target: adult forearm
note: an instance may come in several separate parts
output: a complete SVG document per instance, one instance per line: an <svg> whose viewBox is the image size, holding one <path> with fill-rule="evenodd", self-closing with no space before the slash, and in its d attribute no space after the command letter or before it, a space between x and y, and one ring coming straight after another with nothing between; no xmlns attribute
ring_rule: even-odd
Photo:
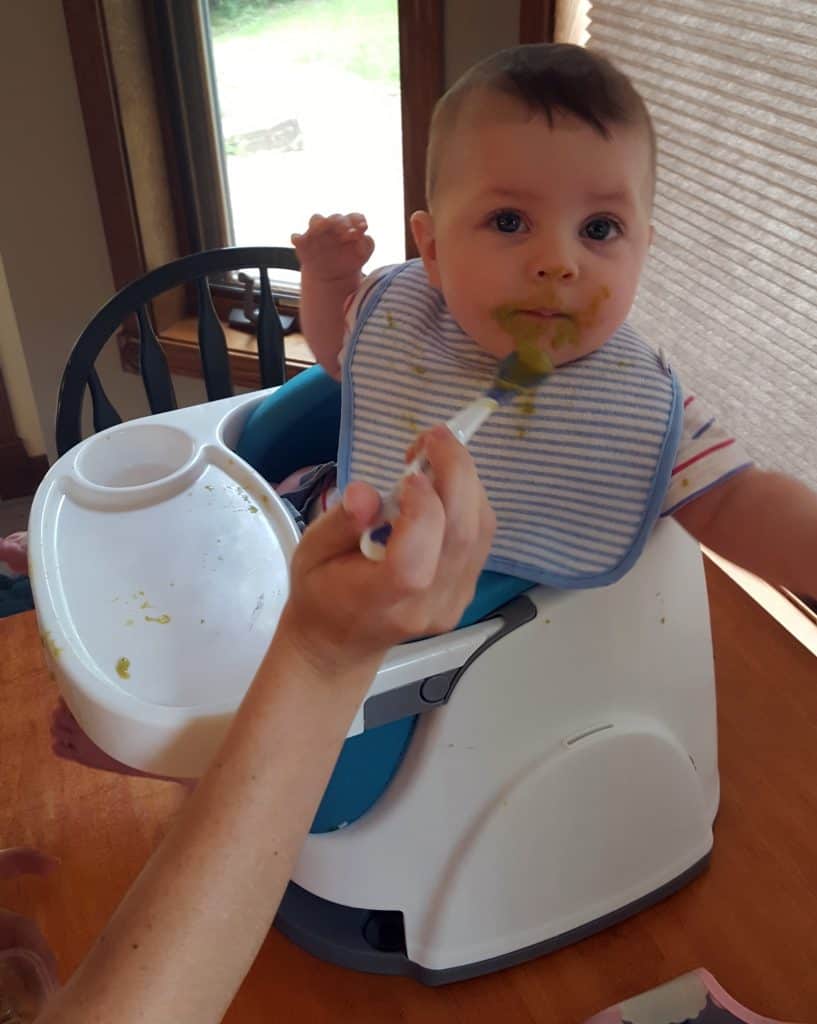
<svg viewBox="0 0 817 1024"><path fill-rule="evenodd" d="M235 720L225 744L162 845L133 886L85 962L42 1018L43 1024L93 1024L98 1021L204 1024L220 1021L266 935L351 720L377 666L366 662L344 670L344 679L327 678L283 640L276 640Z"/></svg>
<svg viewBox="0 0 817 1024"><path fill-rule="evenodd" d="M337 378L340 373L338 359L344 335L344 309L346 301L359 286L363 278L360 272L346 277L326 280L305 267L302 272L301 284L300 323L301 329L315 357L327 372Z"/></svg>
<svg viewBox="0 0 817 1024"><path fill-rule="evenodd" d="M448 430L439 427L422 438L434 481L422 473L405 479L386 559L376 564L359 554L360 533L373 523L381 505L377 492L363 483L350 483L341 501L310 526L292 557L289 596L278 632L222 748L170 832L71 981L39 1020L41 1024L215 1024L220 1021L266 934L347 731L386 649L413 636L437 634L449 628L465 607L490 548L495 521L469 455Z"/></svg>

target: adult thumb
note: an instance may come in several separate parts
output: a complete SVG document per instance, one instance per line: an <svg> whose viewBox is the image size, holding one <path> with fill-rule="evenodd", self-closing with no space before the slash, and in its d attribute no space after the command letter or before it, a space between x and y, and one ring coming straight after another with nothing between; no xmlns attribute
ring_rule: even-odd
<svg viewBox="0 0 817 1024"><path fill-rule="evenodd" d="M380 509L381 503L378 493L367 484L357 482L349 484L344 493L343 499L313 522L306 530L296 553L298 568L307 571L337 556L355 551L359 548L360 537L365 528L374 521Z"/></svg>

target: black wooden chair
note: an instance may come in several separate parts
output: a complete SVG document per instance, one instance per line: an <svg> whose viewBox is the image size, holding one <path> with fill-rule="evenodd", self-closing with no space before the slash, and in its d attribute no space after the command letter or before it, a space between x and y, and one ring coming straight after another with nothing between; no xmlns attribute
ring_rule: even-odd
<svg viewBox="0 0 817 1024"><path fill-rule="evenodd" d="M96 432L120 423L121 418L106 395L94 366L100 351L125 320L135 314L139 335L139 364L151 413L162 413L178 407L167 361L150 320L148 305L158 295L185 284L195 284L198 298L198 341L208 402L233 395L228 352L224 333L214 308L207 275L256 268L260 271L260 300L256 331L262 388L278 385L286 380L283 329L273 301L267 273L268 269L299 270L299 265L293 249L274 247L235 247L207 251L178 259L152 271L124 287L102 307L77 339L64 370L57 404L56 439L58 455L62 455L82 439L81 416L86 387L91 395L93 428Z"/></svg>

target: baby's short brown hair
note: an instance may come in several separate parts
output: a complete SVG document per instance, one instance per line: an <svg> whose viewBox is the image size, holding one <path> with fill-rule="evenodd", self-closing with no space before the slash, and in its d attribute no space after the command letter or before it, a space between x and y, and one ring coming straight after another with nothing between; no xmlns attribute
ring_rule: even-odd
<svg viewBox="0 0 817 1024"><path fill-rule="evenodd" d="M431 122L426 167L426 199L431 202L446 136L450 134L465 100L476 90L499 92L518 100L533 113L543 113L552 127L554 112L571 115L588 124L604 138L610 138L609 125L643 125L649 139L653 183L655 179L657 145L653 125L644 101L627 76L616 68L606 57L578 45L542 43L517 46L497 52L470 68L436 103Z"/></svg>

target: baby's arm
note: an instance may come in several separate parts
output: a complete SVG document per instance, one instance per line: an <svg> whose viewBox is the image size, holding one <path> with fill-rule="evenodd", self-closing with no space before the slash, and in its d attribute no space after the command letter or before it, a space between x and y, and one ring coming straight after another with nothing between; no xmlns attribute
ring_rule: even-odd
<svg viewBox="0 0 817 1024"><path fill-rule="evenodd" d="M752 467L734 475L678 509L673 515L696 539L722 556L774 584L784 586L796 594L817 597L817 495L805 485L785 475Z"/></svg>
<svg viewBox="0 0 817 1024"><path fill-rule="evenodd" d="M336 215L326 218L319 215L312 216L306 233L291 236L301 267L300 325L304 335L318 362L336 379L340 374L338 359L343 342L345 303L360 285L363 278L362 268L374 251L374 242L367 234L367 221L361 214L354 213L347 216Z"/></svg>

